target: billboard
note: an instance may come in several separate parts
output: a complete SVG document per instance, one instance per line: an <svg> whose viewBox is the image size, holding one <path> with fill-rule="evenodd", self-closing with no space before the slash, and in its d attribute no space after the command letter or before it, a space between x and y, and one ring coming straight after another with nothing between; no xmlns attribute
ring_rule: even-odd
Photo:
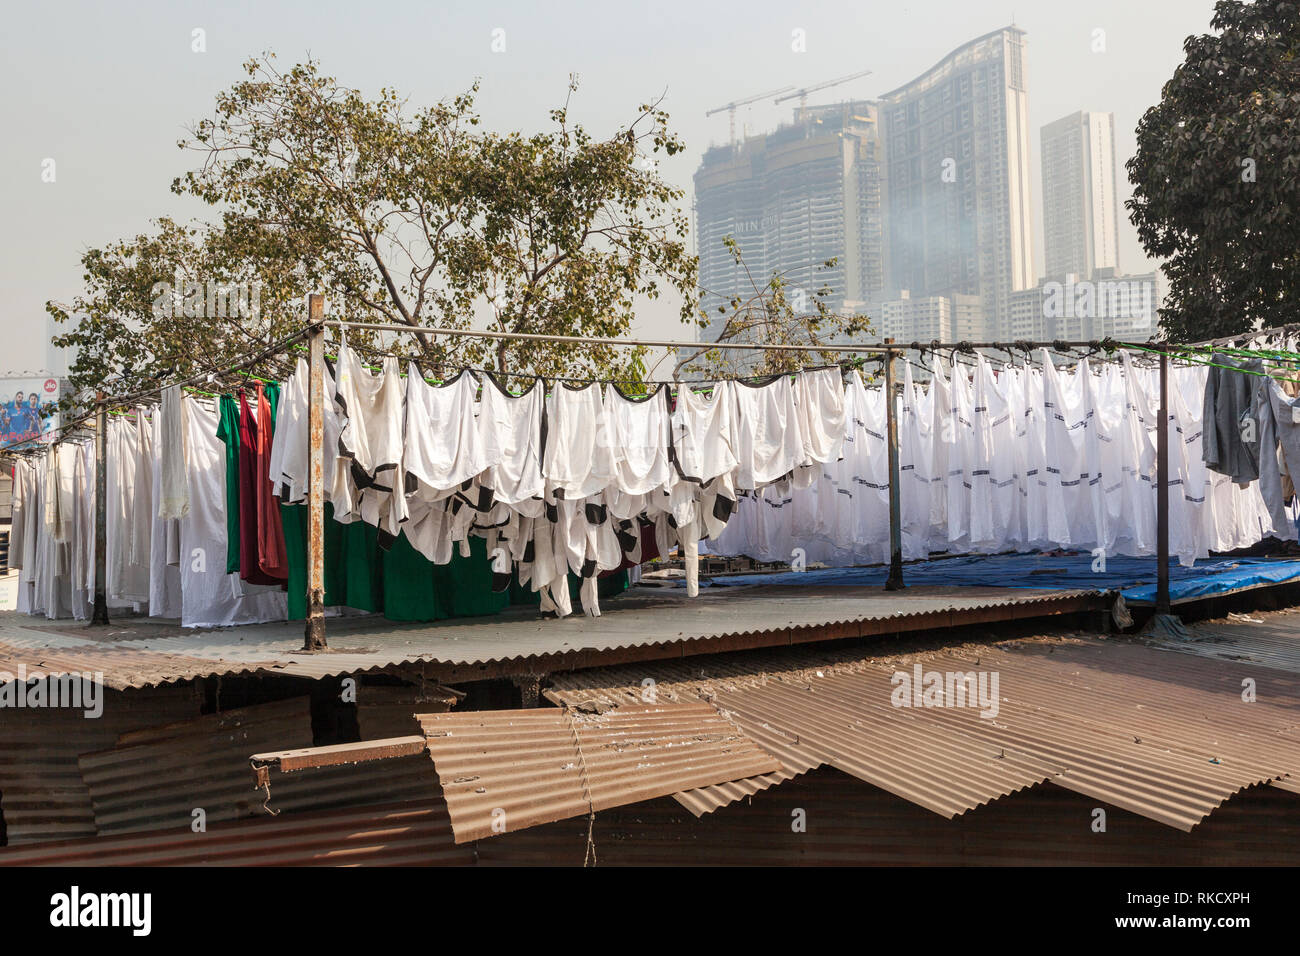
<svg viewBox="0 0 1300 956"><path fill-rule="evenodd" d="M9 445L37 440L58 424L55 406L59 398L59 381L52 376L33 378L0 378L0 444Z"/></svg>

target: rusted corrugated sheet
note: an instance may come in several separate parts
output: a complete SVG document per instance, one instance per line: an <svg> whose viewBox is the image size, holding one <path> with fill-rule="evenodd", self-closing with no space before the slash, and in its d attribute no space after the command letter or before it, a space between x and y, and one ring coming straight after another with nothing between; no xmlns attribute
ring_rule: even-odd
<svg viewBox="0 0 1300 956"><path fill-rule="evenodd" d="M921 586L887 594L875 588L778 586L714 588L690 599L680 589L640 588L612 602L601 617L576 616L538 626L536 611L519 609L491 617L440 622L434 625L394 624L378 617L332 618L327 625L331 645L348 650L314 653L302 651L301 628L280 622L180 635L163 626L135 622L98 641L76 636L65 629L48 629L14 613L0 614L0 661L15 670L19 664L53 670L102 672L109 687L152 686L200 676L261 673L317 679L347 674L389 672L422 665L431 678L448 682L691 655L1041 617L1106 607L1109 599L1097 591Z"/></svg>
<svg viewBox="0 0 1300 956"><path fill-rule="evenodd" d="M115 690L155 687L200 677L256 672L257 664L232 664L175 653L164 653L113 645L103 646L97 642L88 642L78 647L37 647L17 646L0 639L0 670L15 675L22 669L30 675L37 672L50 676L69 674L101 674L104 685Z"/></svg>
<svg viewBox="0 0 1300 956"><path fill-rule="evenodd" d="M1285 776L1300 777L1300 735L1296 735L1300 679L1288 672L1235 667L1112 640L1036 640L871 658L846 652L792 655L783 669L779 655L756 657L726 656L712 669L697 662L616 668L555 677L549 696L564 701L636 699L648 677L663 699L706 699L749 734L772 733L797 741L803 764L817 759L944 816L955 816L1044 779L1187 831L1239 790ZM997 672L1001 699L995 719L981 717L978 708L893 706L894 673L912 674L918 663L924 672ZM678 796L696 814L720 806L766 784L756 779L738 787ZM1256 701L1242 700L1242 679L1255 681ZM800 769L783 757L787 774Z"/></svg>
<svg viewBox="0 0 1300 956"><path fill-rule="evenodd" d="M1277 612L1266 612L1245 616L1231 616L1225 620L1210 621L1187 626L1185 639L1155 639L1145 634L1144 639L1157 643L1161 648L1237 663L1252 663L1271 668L1300 672L1300 610L1289 609Z"/></svg>
<svg viewBox="0 0 1300 956"><path fill-rule="evenodd" d="M221 712L173 724L160 724L122 734L113 747L80 755L80 773L92 795L95 824L101 833L189 827L194 809L203 808L208 823L279 812L388 802L421 798L436 781L426 758L405 758L388 761L382 781L365 765L343 765L271 778L270 794L255 788L248 757L257 752L311 747L313 735L309 697L297 698ZM357 717L362 739L377 739L400 733L420 732L416 709L445 708L455 698L440 688L362 687L357 688Z"/></svg>
<svg viewBox="0 0 1300 956"><path fill-rule="evenodd" d="M599 866L916 866L921 865L976 866L1028 865L1033 866L1294 866L1300 863L1300 798L1268 787L1255 787L1235 797L1189 834L1117 808L1106 808L1104 833L1093 828L1101 802L1047 783L1013 794L971 813L950 820L834 770L820 769L699 819L668 798L598 813L589 837L586 820L561 821L478 843L479 865L535 866L579 866L592 858Z"/></svg>
<svg viewBox="0 0 1300 956"><path fill-rule="evenodd" d="M194 833L187 829L102 837L0 851L0 866L403 866L467 865L474 861L474 847L457 846L453 841L444 803L436 798L436 780L432 794L417 802L296 814L216 823L205 832Z"/></svg>
<svg viewBox="0 0 1300 956"><path fill-rule="evenodd" d="M361 740L374 740L422 733L417 715L422 713L445 712L455 706L461 696L457 691L432 683L422 687L410 687L361 686L357 692L356 707Z"/></svg>
<svg viewBox="0 0 1300 956"><path fill-rule="evenodd" d="M1300 866L1300 797L1272 787L1256 787L1237 795L1192 833L1183 833L1118 808L1107 808L1104 832L1095 828L1100 802L1047 783L1012 795L970 814L949 820L837 771L823 768L698 820L672 799L659 799L600 812L589 834L586 818L559 821L469 844L455 844L442 800L434 796L425 802L300 814L216 824L205 835L178 831L123 835L0 850L0 865L36 865L449 865L474 863L511 866L616 865L1065 865Z"/></svg>
<svg viewBox="0 0 1300 956"><path fill-rule="evenodd" d="M80 755L80 771L91 793L99 833L189 827L196 809L203 809L208 823L248 816L260 811L266 795L254 790L248 768L248 754L271 749L310 746L313 742L309 697L297 698L216 713L173 724L162 724L124 735L115 747Z"/></svg>
<svg viewBox="0 0 1300 956"><path fill-rule="evenodd" d="M600 714L573 713L554 708L421 716L429 750L447 801L457 842L463 842L672 793L781 770L779 763L706 704L630 705Z"/></svg>
<svg viewBox="0 0 1300 956"><path fill-rule="evenodd" d="M77 762L79 753L111 747L121 733L156 722L181 719L198 714L200 702L192 687L173 687L147 690L103 691L103 712L99 718L85 717L84 711L64 708L21 709L0 708L0 800L10 845L96 834L90 792L80 774Z"/></svg>

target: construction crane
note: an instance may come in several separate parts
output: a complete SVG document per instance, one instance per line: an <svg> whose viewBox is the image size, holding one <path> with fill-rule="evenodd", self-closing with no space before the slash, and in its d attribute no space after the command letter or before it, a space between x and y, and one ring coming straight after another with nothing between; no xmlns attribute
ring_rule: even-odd
<svg viewBox="0 0 1300 956"><path fill-rule="evenodd" d="M794 86L786 86L779 89L772 90L740 100L734 101L706 112L706 118L726 110L729 114L730 142L734 147L736 141L735 130L735 112L738 107L750 104L763 99L793 90Z"/></svg>
<svg viewBox="0 0 1300 956"><path fill-rule="evenodd" d="M808 87L788 92L783 96L779 96L773 101L778 104L795 97L800 99L799 112L799 119L802 120L805 112L808 93L815 92L872 74L870 69L858 72Z"/></svg>

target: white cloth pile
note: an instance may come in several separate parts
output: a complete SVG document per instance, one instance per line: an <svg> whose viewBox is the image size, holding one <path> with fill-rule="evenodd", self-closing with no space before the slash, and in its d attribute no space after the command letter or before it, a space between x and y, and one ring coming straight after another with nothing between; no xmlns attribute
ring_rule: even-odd
<svg viewBox="0 0 1300 956"><path fill-rule="evenodd" d="M181 620L184 626L216 626L283 620L287 614L286 596L280 591L245 592L238 575L225 573L227 531L224 445L216 438L218 415L210 405L177 394L158 409L136 408L130 418L110 417L106 437L106 595L108 607ZM93 441L77 440L51 445L43 456L17 459L13 473L13 520L10 545L10 568L19 569L17 610L54 618L88 619L93 609L95 561L95 457Z"/></svg>
<svg viewBox="0 0 1300 956"><path fill-rule="evenodd" d="M533 386L519 396L507 393L494 377L464 371L448 382L431 386L414 363L404 378L391 357L377 373L366 368L344 342L326 381L325 490L337 521L363 521L380 528L381 539L403 532L418 551L437 564L450 562L454 549L467 555L470 534L485 537L496 574L516 572L521 583L540 593L542 609L564 616L572 612L567 574L581 576L581 605L588 615L599 615L596 575L641 562L643 528L663 555L677 545L691 559L700 540L722 533L740 490L808 486L839 456L844 432L844 391L837 367L776 377L756 387L724 381L700 392L684 388L674 409L666 385L642 397L628 397L612 384ZM289 502L305 500L308 447L308 370L302 360L281 393L270 479ZM688 560L690 588L698 586L694 560Z"/></svg>
<svg viewBox="0 0 1300 956"><path fill-rule="evenodd" d="M1156 553L1156 428L1159 406L1158 371L1133 365L1125 352L1119 362L1096 367L1083 360L1071 370L1057 369L1045 349L1034 366L1005 368L998 375L982 356L972 368L939 361L928 389L915 384L908 366L897 406L900 453L900 496L904 559L920 559L935 551L980 553L1057 547L1140 557ZM880 388L865 388L855 373L845 388L844 458L826 465L810 487L772 487L740 498L735 518L707 547L711 553L785 562L799 559L839 566L889 561L888 478L884 395ZM1202 401L1207 368L1194 366L1170 369L1170 550L1185 566L1209 553L1252 545L1267 535L1295 539L1295 505L1272 514L1256 482L1242 487L1206 469L1201 459Z"/></svg>

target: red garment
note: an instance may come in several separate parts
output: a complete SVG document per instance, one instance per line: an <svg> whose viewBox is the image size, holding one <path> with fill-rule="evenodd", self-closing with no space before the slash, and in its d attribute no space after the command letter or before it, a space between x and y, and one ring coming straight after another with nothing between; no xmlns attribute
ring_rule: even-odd
<svg viewBox="0 0 1300 956"><path fill-rule="evenodd" d="M639 524L639 531L641 546L640 561L634 561L626 555L618 568L600 572L597 577L607 577L648 562L660 557L655 530L655 524L648 522Z"/></svg>
<svg viewBox="0 0 1300 956"><path fill-rule="evenodd" d="M258 564L261 570L270 577L287 583L288 573L288 559L283 530L279 500L275 496L269 475L274 423L271 408L263 387L259 385L257 389L257 418L255 462L258 545Z"/></svg>
<svg viewBox="0 0 1300 956"><path fill-rule="evenodd" d="M278 509L275 514L274 530L268 527L264 498L273 498L269 476L270 412L264 394L259 386L257 396L258 418L254 418L244 391L239 392L240 420L239 493L240 577L251 584L270 585L286 583L288 577L287 560ZM275 563L274 540L278 532L279 564ZM261 445L264 431L267 448L264 454Z"/></svg>

